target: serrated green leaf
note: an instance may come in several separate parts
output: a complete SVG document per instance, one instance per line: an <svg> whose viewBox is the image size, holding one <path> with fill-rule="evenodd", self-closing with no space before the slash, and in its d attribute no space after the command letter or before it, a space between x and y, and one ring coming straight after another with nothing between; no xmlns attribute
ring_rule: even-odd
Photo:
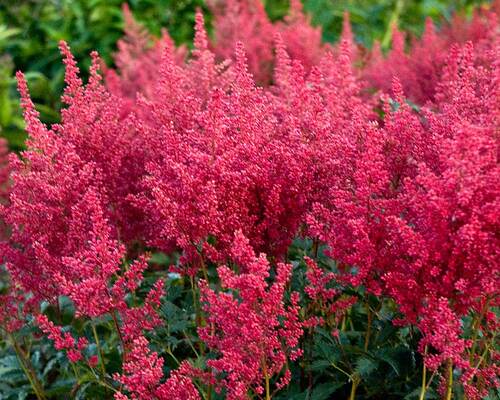
<svg viewBox="0 0 500 400"><path fill-rule="evenodd" d="M313 371L322 371L330 367L331 367L331 362L325 359L320 359L322 360L316 360L311 364L310 369Z"/></svg>
<svg viewBox="0 0 500 400"><path fill-rule="evenodd" d="M326 400L332 398L331 395L338 389L345 384L341 382L336 383L326 383L315 385L312 389L311 395L309 396L310 400Z"/></svg>
<svg viewBox="0 0 500 400"><path fill-rule="evenodd" d="M356 362L356 367L355 369L358 374L363 378L368 377L372 374L372 372L376 370L378 366L378 363L374 360L370 358L364 357L360 357Z"/></svg>
<svg viewBox="0 0 500 400"><path fill-rule="evenodd" d="M393 349L381 349L374 354L376 358L390 365L391 367L398 376L402 374L401 373L400 367L398 363L398 360L394 358L394 351L391 350Z"/></svg>

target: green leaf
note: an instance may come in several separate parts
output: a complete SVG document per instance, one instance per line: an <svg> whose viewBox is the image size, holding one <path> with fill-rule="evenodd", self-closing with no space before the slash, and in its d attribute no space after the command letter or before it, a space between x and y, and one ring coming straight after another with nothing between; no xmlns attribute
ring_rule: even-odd
<svg viewBox="0 0 500 400"><path fill-rule="evenodd" d="M358 374L363 378L368 377L372 374L372 372L376 370L378 366L377 362L372 359L365 357L360 357L356 362L356 367L355 369Z"/></svg>
<svg viewBox="0 0 500 400"><path fill-rule="evenodd" d="M48 389L44 392L49 396L54 396L59 394L66 395L71 392L76 382L73 378L69 379L59 379Z"/></svg>
<svg viewBox="0 0 500 400"><path fill-rule="evenodd" d="M391 367L398 376L401 375L401 370L397 359L395 359L395 355L393 350L391 349L381 349L375 353L374 356L378 359L390 365Z"/></svg>
<svg viewBox="0 0 500 400"><path fill-rule="evenodd" d="M13 371L17 371L21 370L21 367L18 360L17 356L13 355L9 356L7 356L0 359L0 376L6 376L9 372Z"/></svg>
<svg viewBox="0 0 500 400"><path fill-rule="evenodd" d="M326 400L332 398L331 395L338 389L344 385L343 381L336 383L325 383L314 386L311 393L310 400Z"/></svg>
<svg viewBox="0 0 500 400"><path fill-rule="evenodd" d="M16 28L8 28L8 27L4 25L0 25L0 41L6 40L20 33L20 29Z"/></svg>
<svg viewBox="0 0 500 400"><path fill-rule="evenodd" d="M12 107L12 101L9 96L7 87L0 87L0 125L5 126L9 125L12 115L13 110Z"/></svg>

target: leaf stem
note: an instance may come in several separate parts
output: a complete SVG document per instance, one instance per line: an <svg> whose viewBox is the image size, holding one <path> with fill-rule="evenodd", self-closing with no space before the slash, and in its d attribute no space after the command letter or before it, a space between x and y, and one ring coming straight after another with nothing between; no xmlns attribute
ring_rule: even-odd
<svg viewBox="0 0 500 400"><path fill-rule="evenodd" d="M364 349L365 353L368 349L370 339L371 329L372 325L373 315L368 303L366 303L367 315L367 329L365 334Z"/></svg>
<svg viewBox="0 0 500 400"><path fill-rule="evenodd" d="M393 29L397 24L404 5L404 0L397 0L395 6L391 15L385 32L381 44L382 48L387 48L390 42L392 37Z"/></svg>
<svg viewBox="0 0 500 400"><path fill-rule="evenodd" d="M448 362L448 374L447 387L445 400L451 400L452 398L453 377L453 363L451 359L449 359Z"/></svg>
<svg viewBox="0 0 500 400"><path fill-rule="evenodd" d="M205 322L202 315L201 310L200 303L197 292L196 288L197 288L195 277L190 276L190 280L192 296L193 300L193 306L195 310L195 323L198 328L204 326ZM198 344L199 350L199 354L204 355L205 351L204 346L202 341L199 341Z"/></svg>
<svg viewBox="0 0 500 400"><path fill-rule="evenodd" d="M271 400L270 387L270 380L267 369L266 362L264 359L262 362L262 367L264 375L265 381L265 399L267 400Z"/></svg>
<svg viewBox="0 0 500 400"><path fill-rule="evenodd" d="M127 356L127 352L124 339L121 331L120 328L116 314L116 310L112 310L111 315L116 329L122 346L123 352L123 363L127 362L126 361Z"/></svg>
<svg viewBox="0 0 500 400"><path fill-rule="evenodd" d="M40 400L46 400L47 398L44 392L43 387L38 379L30 361L21 348L15 339L14 335L12 333L8 333L10 338L17 357L23 370L31 385L35 393L36 397Z"/></svg>
<svg viewBox="0 0 500 400"><path fill-rule="evenodd" d="M477 346L477 340L482 320L484 317L488 308L489 304L489 299L487 299L478 316L477 313L474 317L472 325L473 334L472 337L472 346L471 348L469 360L471 364L473 363L476 350Z"/></svg>
<svg viewBox="0 0 500 400"><path fill-rule="evenodd" d="M425 399L426 391L427 387L425 386L427 385L426 380L426 376L427 372L425 362L425 357L427 354L428 346L426 345L424 349L424 356L422 372L422 379L421 390L419 398L419 400L423 400Z"/></svg>
<svg viewBox="0 0 500 400"><path fill-rule="evenodd" d="M101 371L104 378L106 375L104 360L104 358L101 346L100 347L100 342L96 329L94 322L95 321L91 321L91 323L92 329L99 355L100 361L100 363Z"/></svg>
<svg viewBox="0 0 500 400"><path fill-rule="evenodd" d="M353 374L353 376L351 378L352 383L351 388L350 397L349 395L349 400L355 400L356 392L360 381L359 377L355 374Z"/></svg>

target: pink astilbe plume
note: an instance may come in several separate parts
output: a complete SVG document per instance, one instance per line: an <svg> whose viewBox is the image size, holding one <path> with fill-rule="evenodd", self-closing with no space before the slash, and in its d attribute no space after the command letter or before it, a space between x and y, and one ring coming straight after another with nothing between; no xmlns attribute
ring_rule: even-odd
<svg viewBox="0 0 500 400"><path fill-rule="evenodd" d="M151 123L151 144L157 150L156 159L147 164L148 175L145 179L146 194L137 199L138 206L146 210L151 218L150 244L166 249L173 243L185 251L188 262L198 263L207 246L216 249L221 257L226 257L235 231L240 230L249 238L255 248L280 257L284 255L287 247L297 231L306 205L306 194L301 190L307 171L303 166L304 161L300 156L300 139L293 130L282 130L274 108L274 100L255 84L247 69L245 53L240 43L236 50L236 62L226 71L219 71L212 58L203 55L209 51L196 49L195 56L186 68L198 71L197 76L207 77L202 86L192 87L189 73L184 75L165 57L156 101L143 104L154 117ZM215 244L208 245L208 238L215 238ZM168 84L172 81L180 82L175 88ZM160 144L169 143L169 147Z"/></svg>
<svg viewBox="0 0 500 400"><path fill-rule="evenodd" d="M307 172L304 190L307 194L305 211L309 209L313 203L322 203L330 198L330 188L349 167L345 159L354 153L356 145L362 140L367 123L372 115L369 104L363 101L360 95L360 85L352 69L351 57L348 43L344 42L338 55L328 51L323 57L318 66L314 67L308 76L299 61L291 59L281 38L277 35L277 58L275 76L276 86L269 89L275 97L278 118L282 121L283 139L295 146L294 152L301 158Z"/></svg>
<svg viewBox="0 0 500 400"><path fill-rule="evenodd" d="M226 266L220 266L217 271L221 281L222 290L216 291L211 289L206 281L201 288L203 306L206 316L206 326L199 328L200 337L217 356L214 360L207 360L207 366L211 368L216 378L220 379L227 392L227 399L242 399L247 397L251 391L257 394L263 394L265 382L277 377L277 389L287 385L290 379L290 372L287 366L287 360L295 360L302 353L297 347L303 331L298 317L298 293L291 293L290 305L285 305L285 291L291 277L292 266L288 264L278 263L276 267L276 274L271 285L267 282L270 277L270 265L264 254L245 261L241 267L244 272L238 274ZM248 253L248 248L241 249L233 248L235 253ZM241 245L241 240L237 239L235 246Z"/></svg>
<svg viewBox="0 0 500 400"><path fill-rule="evenodd" d="M243 42L248 55L249 69L259 83L268 83L271 76L273 59L272 42L274 28L266 13L264 6L260 0L225 0L221 1L213 0L208 3L214 16L214 52L220 60L233 59L233 50L237 42Z"/></svg>
<svg viewBox="0 0 500 400"><path fill-rule="evenodd" d="M233 58L232 50L237 42L243 42L248 55L249 70L254 76L258 84L265 85L271 83L274 60L273 53L273 38L276 34L280 34L291 56L301 62L306 71L310 71L311 67L317 64L328 47L322 43L322 35L321 28L312 26L309 17L304 14L302 5L300 0L291 0L289 14L280 22L272 23L267 16L261 0L227 0L219 1L213 0L209 4L214 14L214 21L215 35L213 48L216 56L222 59L228 59Z"/></svg>
<svg viewBox="0 0 500 400"><path fill-rule="evenodd" d="M37 315L37 322L42 331L48 336L48 338L54 341L54 345L57 350L66 350L69 360L73 363L80 361L83 357L82 351L87 347L88 341L84 338L75 339L71 333L63 330L55 325L44 315Z"/></svg>
<svg viewBox="0 0 500 400"><path fill-rule="evenodd" d="M331 287L337 278L333 272L324 270L311 258L305 257L305 261L307 266L306 276L308 283L304 290L311 301L309 306L310 310L313 314L304 324L310 327L318 325L326 325L335 328L350 307L357 302L357 297L347 296L340 297L341 293L337 288Z"/></svg>
<svg viewBox="0 0 500 400"><path fill-rule="evenodd" d="M10 170L8 161L8 157L9 149L7 140L3 138L0 138L0 198L3 202L8 195L9 185L9 176Z"/></svg>
<svg viewBox="0 0 500 400"><path fill-rule="evenodd" d="M384 235L384 214L391 211L391 206L386 200L385 196L387 188L388 174L381 155L382 143L380 132L374 126L366 125L364 135L365 139L343 156L345 168L338 173L339 180L328 188L329 200L315 203L308 217L310 233L328 244L327 255L338 261L340 270L346 272L341 278L354 285L366 284L376 294L380 294L380 286L371 272L390 260L385 257L379 257L380 252L378 244Z"/></svg>
<svg viewBox="0 0 500 400"><path fill-rule="evenodd" d="M199 400L201 398L196 388L188 376L189 376L191 369L187 362L182 363L178 369L171 372L170 376L166 381L162 383L163 377L163 360L156 352L152 352L148 347L148 340L141 335L133 341L131 351L123 368L122 374L117 374L113 377L126 388L116 393L114 397L117 400L123 400L127 399L138 400L146 400L150 399L167 400L173 399L186 400Z"/></svg>
<svg viewBox="0 0 500 400"><path fill-rule="evenodd" d="M499 255L500 173L498 160L499 88L498 52L489 68L471 65L473 46L469 43L460 50L452 50L446 69L454 73L446 73L440 85L440 112L427 114L429 131L434 138L438 157L435 163L419 163L415 179L406 179L401 195L402 213L390 220L392 227L389 242L400 254L394 253L392 266L383 277L387 290L397 301L406 318L422 327L424 336L438 353L444 354L469 375L481 374L481 369L491 374L491 366L478 362L477 355L466 354L457 333L455 342L447 333L445 345L433 345L425 335L432 313L425 310L438 300L441 308L448 310L450 324L458 330L460 318L468 314L482 315L488 308L497 306L500 270ZM476 362L478 366L470 372Z"/></svg>
<svg viewBox="0 0 500 400"><path fill-rule="evenodd" d="M468 41L474 42L474 62L478 65L488 65L487 54L493 50L499 37L498 17L493 6L491 9L477 9L470 21L461 16L456 15L449 24L444 22L439 32L430 18L426 21L425 31L420 39L413 38L408 52L405 51L405 36L394 27L392 42L392 47L386 58L382 57L378 47L374 46L370 59L362 74L371 87L388 93L393 77L399 78L402 82L404 91L409 100L421 106L434 99L438 83L441 79L448 52L454 43L463 44Z"/></svg>
<svg viewBox="0 0 500 400"><path fill-rule="evenodd" d="M363 76L367 81L370 87L387 92L391 89L392 78L398 78L404 86L404 91L410 100L420 105L432 99L440 74L447 48L441 36L437 34L433 20L429 18L426 21L425 30L420 41L413 40L409 55L405 50L405 34L394 27L392 33L392 48L384 59L382 55L378 44L375 44L366 67L362 71Z"/></svg>
<svg viewBox="0 0 500 400"><path fill-rule="evenodd" d="M85 167L73 150L65 146L59 136L52 134L40 122L26 91L26 84L22 75L18 75L30 140L28 150L24 152L26 163L15 156L11 157L13 184L9 203L3 210L6 220L12 228L11 242L17 245L4 249L7 265L17 282L21 282L27 290L32 290L43 298L49 298L58 294L52 276L59 271L60 259L66 246L65 234L69 227L62 211L65 208L69 210L80 194L77 186L82 183L87 187L93 180L92 166Z"/></svg>
<svg viewBox="0 0 500 400"><path fill-rule="evenodd" d="M352 30L352 26L350 20L350 15L348 11L344 11L342 29L339 44L346 43L349 48L349 51L351 55L352 61L354 62L358 61L359 55L360 57L358 46L356 43L354 34Z"/></svg>
<svg viewBox="0 0 500 400"><path fill-rule="evenodd" d="M134 19L128 5L124 3L122 8L125 24L124 28L125 36L117 42L118 50L114 56L114 61L117 69L105 69L106 86L113 94L134 100L139 93L148 98L152 98L158 71L158 67L161 57L162 51L170 51L178 64L183 63L186 53L185 46L176 47L166 30L162 30L162 36L158 39L149 34L145 28Z"/></svg>
<svg viewBox="0 0 500 400"><path fill-rule="evenodd" d="M309 72L311 68L319 63L329 46L322 43L322 34L321 27L314 27L311 23L310 17L304 13L301 0L292 0L290 3L290 9L283 22L279 22L275 23L275 32L280 34L290 56L294 59L300 61L305 70Z"/></svg>
<svg viewBox="0 0 500 400"><path fill-rule="evenodd" d="M12 334L18 331L24 327L27 321L27 316L35 310L36 310L38 305L35 298L34 298L27 293L11 279L7 271L3 266L0 270L0 278L3 288L0 294L0 331L7 334Z"/></svg>
<svg viewBox="0 0 500 400"><path fill-rule="evenodd" d="M8 201L8 197L10 189L10 175L9 154L9 148L7 140L3 138L0 138L0 204L6 204ZM8 236L8 229L5 223L1 217L0 220L0 240L5 240Z"/></svg>
<svg viewBox="0 0 500 400"><path fill-rule="evenodd" d="M66 295L72 299L77 311L77 316L82 315L90 317L95 317L110 312L113 308L108 286L110 280L120 269L120 265L125 253L124 247L111 237L111 230L103 214L102 203L95 189L90 187L79 202L71 208L72 217L66 236L68 243L73 243L73 251L61 257L61 271L54 274L53 278L62 294Z"/></svg>
<svg viewBox="0 0 500 400"><path fill-rule="evenodd" d="M114 116L121 102L111 97L101 86L97 72L98 59L95 55L89 83L86 87L82 85L75 62L64 42L60 47L65 56L67 85L63 99L70 106L62 111L62 124L48 128L41 123L28 93L26 83L22 74L17 74L29 137L27 150L21 153L21 159L14 155L11 159L13 182L8 204L2 210L5 220L12 228L11 242L14 246L6 247L4 256L8 266L16 281L22 283L26 290L34 292L37 297L49 299L62 293L54 278L62 274L70 279L78 274L71 266L61 269L61 265L67 265L65 257L77 255L83 245L81 236L91 232L98 220L90 221L88 215L83 216L80 209L86 207L85 202L95 202L95 208L100 204L108 204L113 196L117 202L112 212L108 207L101 206L100 217L107 224L106 219L124 220L123 193L131 188L119 166L127 155L127 134L123 135L123 128ZM119 227L110 230L111 235L117 235ZM131 228L131 224L123 224L124 232ZM91 201L84 196L94 196Z"/></svg>
<svg viewBox="0 0 500 400"><path fill-rule="evenodd" d="M290 60L282 47L278 42L278 64L276 77L279 109L288 126L302 135L302 141L306 144L305 151L310 176L308 180L308 228L311 235L329 244L332 257L361 268L355 279L358 285L368 273L370 263L375 261L375 254L366 236L370 218L377 220L377 214L372 215L369 209L380 207L379 213L383 214L382 207L375 205L383 195L387 181L382 154L383 136L379 129L369 121L372 115L369 106L360 97L360 86L352 70L349 45L344 41L339 55L327 53L319 66L314 68L308 80L304 79L304 73L300 65ZM358 201L356 197L356 189L363 199ZM372 261L368 262L366 252L370 252Z"/></svg>

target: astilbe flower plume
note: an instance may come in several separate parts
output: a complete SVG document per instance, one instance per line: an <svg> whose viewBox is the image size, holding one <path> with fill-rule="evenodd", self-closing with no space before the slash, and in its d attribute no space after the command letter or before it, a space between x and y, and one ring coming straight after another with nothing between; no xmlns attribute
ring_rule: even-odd
<svg viewBox="0 0 500 400"><path fill-rule="evenodd" d="M117 42L118 51L114 55L114 62L117 69L105 68L105 75L106 86L110 92L124 99L131 99L131 108L138 93L148 98L154 96L154 83L158 75L158 66L160 62L162 52L166 49L172 51L177 63L183 63L187 52L185 46L176 47L167 30L162 30L161 38L155 38L139 23L135 21L128 4L124 3L123 8L124 24L124 37Z"/></svg>
<svg viewBox="0 0 500 400"><path fill-rule="evenodd" d="M26 317L37 308L37 303L34 298L22 290L22 288L10 279L8 272L3 267L0 271L0 277L3 287L2 293L0 293L0 329L7 334L12 334L20 330L25 324L27 320Z"/></svg>
<svg viewBox="0 0 500 400"><path fill-rule="evenodd" d="M231 52L237 42L243 42L247 51L250 70L259 84L265 85L271 83L274 62L273 51L273 38L276 34L280 34L291 56L301 62L306 71L310 71L311 67L317 64L329 46L322 43L322 35L321 28L312 26L310 19L304 12L301 0L291 0L289 11L283 21L273 23L269 20L261 0L214 0L209 3L214 14L214 23L215 35L213 48L216 56L225 59L234 58Z"/></svg>
<svg viewBox="0 0 500 400"><path fill-rule="evenodd" d="M263 3L259 0L212 0L208 4L214 16L214 52L220 60L233 59L233 49L238 42L243 42L249 55L249 68L258 82L268 83L272 72L273 55L272 50L272 40L274 28L266 13Z"/></svg>
<svg viewBox="0 0 500 400"><path fill-rule="evenodd" d="M215 359L207 361L207 365L215 376L222 380L223 386L226 390L228 399L246 399L250 390L258 394L269 393L269 383L273 376L277 378L277 389L287 385L291 376L287 366L287 360L294 360L302 353L297 347L303 331L298 316L298 293L290 294L290 305L285 305L286 297L286 289L291 277L292 265L281 263L276 264L276 272L272 283L268 283L271 267L265 255L261 254L250 259L246 257L244 264L240 266L242 272L236 273L227 266L219 266L217 271L221 281L221 290L214 291L205 281L201 288L203 308L206 314L206 326L199 328L200 337L217 355ZM251 250L239 237L242 232L236 234L235 246L243 246L243 249L233 248L235 253L248 255ZM244 259L239 257L240 263Z"/></svg>
<svg viewBox="0 0 500 400"><path fill-rule="evenodd" d="M107 91L102 85L98 71L99 59L94 53L89 82L84 86L79 78L76 63L65 43L60 43L66 66L66 88L62 100L69 106L62 110L62 122L49 128L42 124L30 98L24 76L18 72L18 79L25 119L29 136L26 149L20 156L11 155L12 183L8 203L2 206L2 213L12 232L7 241L2 243L2 257L18 289L30 294L30 301L38 303L43 300L55 304L60 296L68 296L74 304L76 317L94 319L108 314L112 316L120 338L124 359L136 339L142 337L143 331L155 328L160 322L156 312L163 292L163 280L157 281L141 305L131 306L126 300L141 284L147 264L147 253L132 261L127 259L127 246L131 239L140 240L141 235L133 221L139 221L127 197L135 193L133 188L141 183L137 173L145 170L140 166L142 153L133 149L137 143L132 115L122 119L124 103ZM69 332L64 332L44 315L35 317L39 327L54 340L56 349L66 351L71 362L82 361L82 351L86 346L85 338L73 338ZM91 365L97 364L94 356L86 361ZM40 313L32 306L34 314Z"/></svg>
<svg viewBox="0 0 500 400"><path fill-rule="evenodd" d="M471 21L457 14L449 23L444 22L438 32L433 21L429 18L426 22L424 33L420 39L413 38L407 53L405 49L405 35L394 26L392 41L392 48L385 58L381 55L379 46L375 45L371 53L368 63L362 72L363 76L373 88L386 92L390 90L391 82L394 77L399 78L402 83L404 91L409 100L419 105L424 105L429 101L433 101L445 65L448 52L454 43L463 44L469 41L474 42L474 60L477 65L484 65L489 62L484 57L495 48L499 36L497 7L481 8L475 11Z"/></svg>
<svg viewBox="0 0 500 400"><path fill-rule="evenodd" d="M349 308L356 303L357 298L352 296L342 296L340 288L333 286L337 279L336 274L330 271L326 271L319 266L312 258L305 257L305 262L307 266L306 277L309 283L305 286L304 290L311 302L309 306L312 315L303 323L309 327L321 326L325 325L333 328L332 334L336 334L336 327Z"/></svg>
<svg viewBox="0 0 500 400"><path fill-rule="evenodd" d="M378 262L375 238L382 236L383 232L375 221L379 221L385 206L384 195L387 188L388 174L384 165L383 148L383 133L371 119L372 115L369 107L360 97L360 86L352 70L348 43L344 42L341 53L337 59L332 55L327 56L322 65L322 70L314 70L310 77L313 96L320 94L320 101L314 114L307 115L299 120L302 124L311 118L311 125L303 127L302 131L311 132L310 147L313 151L311 169L314 173L312 178L311 199L311 206L306 218L310 235L328 244L327 253L333 258L340 261L340 269L348 266L355 267L357 273L344 276L351 279L351 284L358 285L370 274L373 263ZM301 104L307 110L313 102L305 101Z"/></svg>
<svg viewBox="0 0 500 400"><path fill-rule="evenodd" d="M73 363L80 361L83 357L82 351L87 347L88 343L87 339L83 337L76 340L70 332L64 331L53 323L44 315L37 315L37 322L40 328L48 337L50 339L54 340L54 345L57 350L65 350L67 353L68 359Z"/></svg>
<svg viewBox="0 0 500 400"><path fill-rule="evenodd" d="M7 140L3 138L0 138L0 204L4 204L8 202L8 196L10 188L10 176L9 153L9 148ZM0 239L6 239L7 235L7 227L4 221L0 217Z"/></svg>
<svg viewBox="0 0 500 400"><path fill-rule="evenodd" d="M464 57L459 63L461 71L457 77L447 76L451 81L446 83L446 87L454 87L456 91L449 103L440 103L441 111L435 114L428 114L429 130L434 136L438 154L437 163L420 163L415 179L406 179L402 200L404 207L404 218L412 226L408 232L404 227L406 239L402 244L415 239L421 255L412 259L419 265L418 269L426 268L428 272L423 275L429 279L436 278L435 285L425 282L426 289L452 300L458 313L466 312L478 298L493 295L497 283L494 272L498 267L496 253L498 249L498 239L494 233L498 224L497 212L498 208L498 139L496 129L498 125L498 65L494 65L487 71L480 67L474 68ZM470 54L470 44L462 50L462 55ZM477 101L480 95L484 102ZM481 79L474 79L478 73Z"/></svg>
<svg viewBox="0 0 500 400"><path fill-rule="evenodd" d="M27 150L22 153L22 158L12 155L11 160L13 182L8 204L2 208L5 221L11 226L10 246L4 246L4 259L15 280L40 299L52 299L66 292L69 286L62 284L65 280L69 282L95 274L93 279L105 281L116 272L125 251L117 242L119 232L125 240L134 224L124 222L136 215L128 213L124 197L133 184L133 167L119 168L130 153L133 140L124 131L120 121L115 118L115 110L120 107L120 101L109 95L101 85L97 72L98 59L95 55L89 84L83 88L76 64L64 42L61 46L67 68L66 79L67 85L63 99L70 106L62 111L62 124L55 125L49 129L41 123L28 94L26 83L22 74L18 74L19 84L29 137Z"/></svg>
<svg viewBox="0 0 500 400"><path fill-rule="evenodd" d="M10 170L8 161L8 157L9 149L7 140L3 138L0 138L0 198L3 202L8 193L9 183L9 176Z"/></svg>
<svg viewBox="0 0 500 400"><path fill-rule="evenodd" d="M148 347L148 342L145 337L140 336L133 341L131 351L123 368L123 373L113 376L116 380L125 386L126 390L122 390L115 394L114 398L117 400L124 400L128 399L137 400L145 400L149 399L168 400L172 399L187 400L197 400L201 398L196 388L189 377L191 369L187 362L182 363L178 369L171 372L170 376L166 381L162 383L163 375L163 360L156 352L152 352Z"/></svg>
<svg viewBox="0 0 500 400"><path fill-rule="evenodd" d="M498 49L493 63L488 68L473 65L473 45L469 42L460 50L452 50L446 68L451 72L444 75L438 88L439 112L427 114L427 128L433 137L438 157L436 163L419 163L415 178L405 180L401 198L403 212L391 219L390 243L398 247L399 254L393 253L393 266L383 277L389 293L394 297L409 320L417 323L424 334L423 343L428 342L438 353L443 354L457 366L468 372L464 375L481 374L481 367L491 374L490 365L479 362L474 352L467 353L461 338L460 319L469 313L479 321L475 329L485 329L480 326L485 312L498 303L497 289L499 285L499 237L499 167L498 158L499 88ZM441 328L432 328L434 302L439 304L438 314L447 313L448 324L455 334L443 331L441 339L437 339ZM495 350L491 349L491 359L495 359Z"/></svg>
<svg viewBox="0 0 500 400"><path fill-rule="evenodd" d="M321 203L329 198L328 190L347 166L339 159L346 158L363 134L363 126L367 124L372 115L369 104L362 100L360 84L353 69L349 43L345 40L340 47L340 53L336 55L332 52L326 52L318 66L313 67L311 73L307 74L300 62L290 57L281 36L276 36L277 56L275 78L276 85L270 89L277 107L277 116L282 123L281 128L288 137L287 142L297 141L296 151L304 160L308 175L306 184L309 203L316 202Z"/></svg>
<svg viewBox="0 0 500 400"><path fill-rule="evenodd" d="M330 50L330 45L322 43L322 31L320 26L313 26L311 22L311 18L304 12L301 0L291 0L289 10L283 21L275 23L275 34L280 34L286 47L288 52L292 58L299 61L308 73L313 66L317 65L327 50Z"/></svg>
<svg viewBox="0 0 500 400"><path fill-rule="evenodd" d="M156 100L142 104L146 114L154 116L148 125L151 146L159 150L152 161L146 165L148 176L144 179L145 194L137 199L138 207L145 209L151 218L149 237L152 245L165 249L174 243L185 251L185 260L198 264L200 254L205 258L208 251L214 259L227 256L234 232L239 229L249 238L255 248L276 256L282 256L297 230L306 203L305 194L302 189L307 171L298 155L300 140L292 130L282 130L276 115L273 98L256 86L247 68L245 53L241 44L236 47L236 61L230 68L221 71L214 62L204 40L198 40L192 61L187 65L187 74L176 68L168 54L164 58ZM205 79L194 87L190 70ZM205 37L199 27L196 36L201 39ZM174 81L179 83L174 88L169 84ZM208 245L210 237L216 240ZM160 143L171 143L162 147Z"/></svg>

